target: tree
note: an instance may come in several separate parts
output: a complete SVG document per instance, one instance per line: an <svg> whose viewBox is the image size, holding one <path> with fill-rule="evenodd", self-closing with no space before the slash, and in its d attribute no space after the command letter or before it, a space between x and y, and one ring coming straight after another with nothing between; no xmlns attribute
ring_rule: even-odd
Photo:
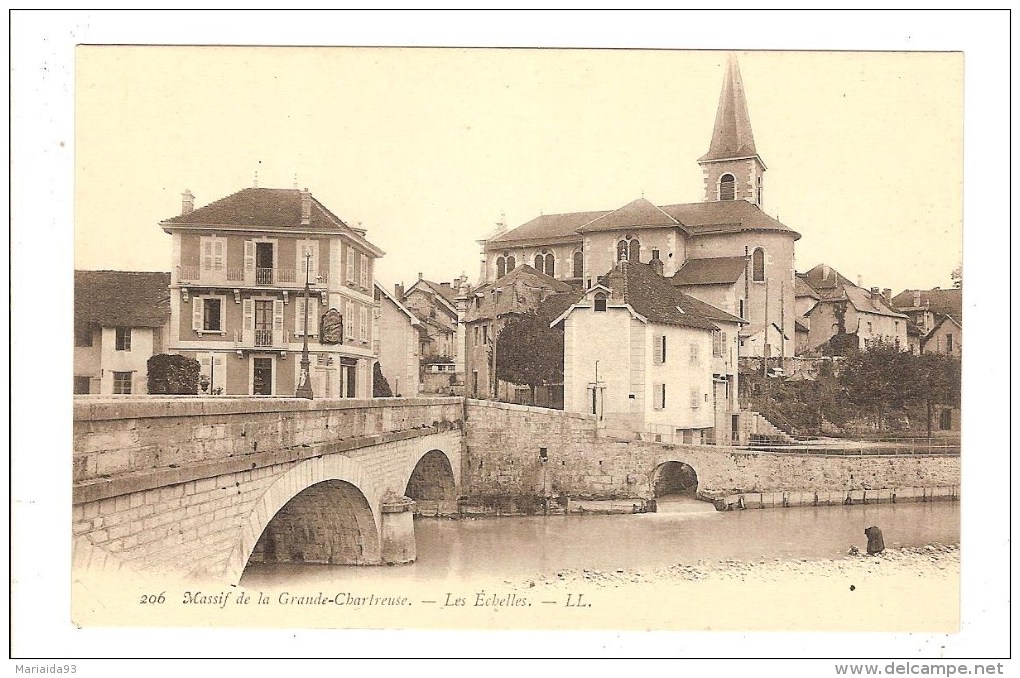
<svg viewBox="0 0 1020 678"><path fill-rule="evenodd" d="M549 322L533 311L523 315L514 316L500 329L496 342L496 372L499 379L531 387L533 402L535 387L543 385L560 383L563 377L564 335L561 329L549 327Z"/></svg>
<svg viewBox="0 0 1020 678"><path fill-rule="evenodd" d="M373 398L394 397L391 388L382 372L380 363L376 362L373 369Z"/></svg>
<svg viewBox="0 0 1020 678"><path fill-rule="evenodd" d="M928 353L919 357L921 376L927 416L927 434L931 438L932 428L932 421L935 405L958 407L961 399L961 361L955 357L936 353Z"/></svg>
<svg viewBox="0 0 1020 678"><path fill-rule="evenodd" d="M150 357L147 362L148 394L194 395L198 393L200 365L198 361L179 354L160 354Z"/></svg>
<svg viewBox="0 0 1020 678"><path fill-rule="evenodd" d="M884 428L886 413L891 410L901 410L908 404L923 400L925 386L919 358L907 351L902 351L891 342L877 341L868 345L868 350L851 353L841 366L839 380L852 404L875 415L879 428Z"/></svg>

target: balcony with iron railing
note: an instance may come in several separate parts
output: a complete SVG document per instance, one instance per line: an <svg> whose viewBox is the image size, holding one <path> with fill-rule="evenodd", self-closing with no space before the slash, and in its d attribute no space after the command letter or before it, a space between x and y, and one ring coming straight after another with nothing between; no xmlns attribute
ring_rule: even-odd
<svg viewBox="0 0 1020 678"><path fill-rule="evenodd" d="M290 333L285 330L278 330L261 328L249 329L235 331L234 341L236 349L267 349L282 350L287 349L290 341Z"/></svg>
<svg viewBox="0 0 1020 678"><path fill-rule="evenodd" d="M282 287L290 289L300 289L305 285L304 271L291 268L258 268L246 270L242 267L224 267L204 269L200 266L181 265L176 267L178 284L198 286L263 287ZM310 281L312 288L325 287L328 283L327 271L321 270L311 276Z"/></svg>

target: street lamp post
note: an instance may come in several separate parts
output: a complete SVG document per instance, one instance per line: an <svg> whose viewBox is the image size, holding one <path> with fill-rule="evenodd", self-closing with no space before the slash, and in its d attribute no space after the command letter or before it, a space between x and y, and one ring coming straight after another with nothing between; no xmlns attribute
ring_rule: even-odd
<svg viewBox="0 0 1020 678"><path fill-rule="evenodd" d="M298 386L295 395L300 398L313 399L313 392L310 379L310 364L308 344L309 322L308 316L309 312L310 284L309 275L311 256L311 252L305 255L306 263L306 278L304 290L304 308L303 341L302 357L300 363L300 373Z"/></svg>

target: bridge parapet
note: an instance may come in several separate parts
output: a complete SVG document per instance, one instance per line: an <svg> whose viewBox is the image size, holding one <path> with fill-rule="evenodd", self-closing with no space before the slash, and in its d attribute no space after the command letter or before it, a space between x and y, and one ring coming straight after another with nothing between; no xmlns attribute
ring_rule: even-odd
<svg viewBox="0 0 1020 678"><path fill-rule="evenodd" d="M461 427L463 415L462 398L305 400L292 398L247 398L149 397L129 399L76 399L74 405L74 464L73 479L76 484L162 469L174 469L254 455L376 438L385 439Z"/></svg>

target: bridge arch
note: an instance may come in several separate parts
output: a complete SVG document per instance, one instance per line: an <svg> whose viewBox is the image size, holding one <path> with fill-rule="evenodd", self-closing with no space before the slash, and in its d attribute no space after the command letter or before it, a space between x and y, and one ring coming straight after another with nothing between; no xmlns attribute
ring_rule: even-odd
<svg viewBox="0 0 1020 678"><path fill-rule="evenodd" d="M660 464L653 470L650 480L652 497L656 498L673 495L697 497L698 477L694 467L685 462L670 460Z"/></svg>
<svg viewBox="0 0 1020 678"><path fill-rule="evenodd" d="M313 542L317 545L300 556L316 562L334 562L340 564L377 564L381 562L380 537L382 491L356 461L341 455L330 455L300 462L270 485L256 501L242 525L240 536L227 562L225 575L232 582L238 582L257 546L261 557L296 559L292 544L279 544L284 533L298 531L292 539ZM319 520L318 526L300 522L308 517ZM320 539L326 531L335 535L330 539ZM267 530L276 518L280 518L268 535Z"/></svg>
<svg viewBox="0 0 1020 678"><path fill-rule="evenodd" d="M451 501L457 499L457 480L451 460L444 451L437 449L431 449L420 456L411 470L406 483L404 493L408 497L415 500L438 501Z"/></svg>

